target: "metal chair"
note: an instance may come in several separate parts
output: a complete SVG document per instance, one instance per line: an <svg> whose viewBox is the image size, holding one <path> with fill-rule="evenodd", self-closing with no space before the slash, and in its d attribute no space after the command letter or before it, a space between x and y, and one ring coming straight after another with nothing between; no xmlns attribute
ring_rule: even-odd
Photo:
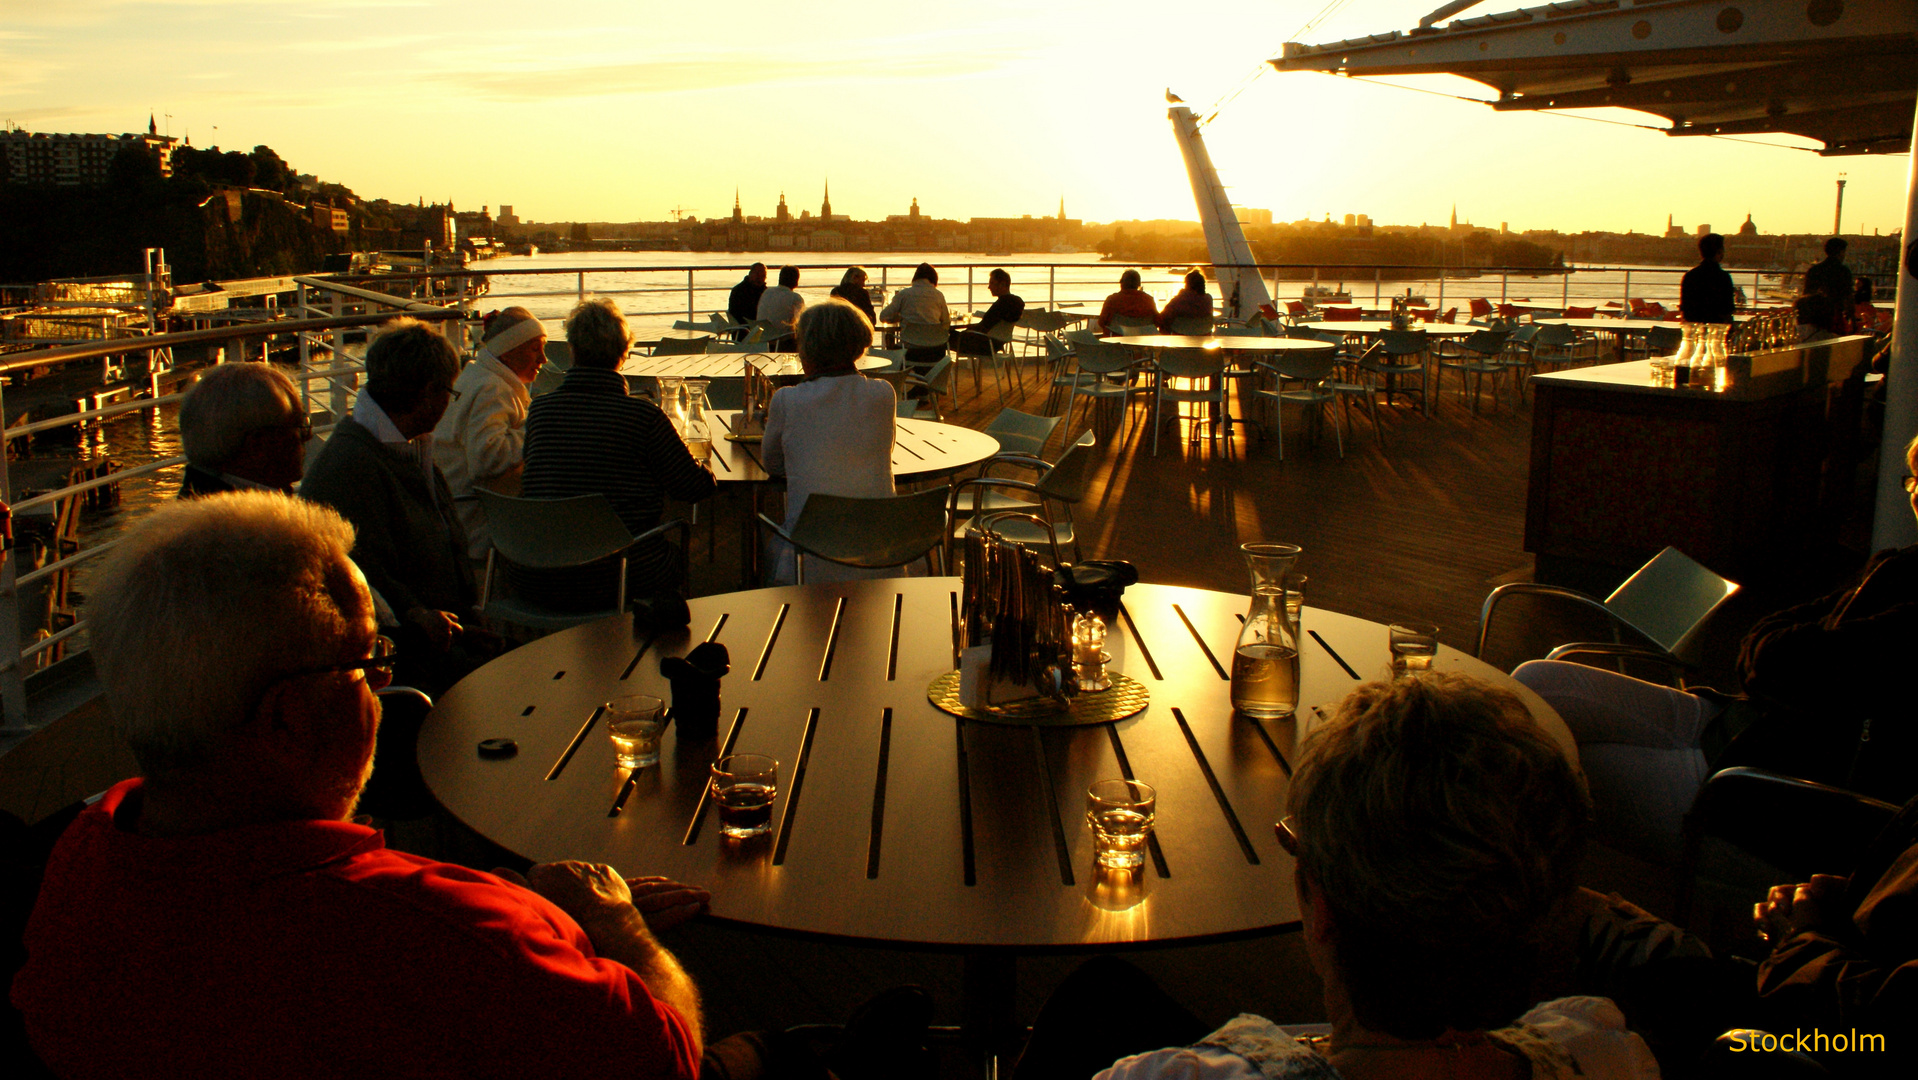
<svg viewBox="0 0 1918 1080"><path fill-rule="evenodd" d="M1054 416L1038 416L1007 408L1000 411L983 431L998 440L1001 454L1016 454L1039 458L1061 418Z"/></svg>
<svg viewBox="0 0 1918 1080"><path fill-rule="evenodd" d="M1095 405L1114 400L1121 402L1124 409L1124 423L1129 432L1132 397L1152 392L1150 387L1133 384L1131 371L1142 362L1125 348L1107 343L1096 338L1075 343L1075 362L1070 393L1067 403L1068 432L1071 428L1070 417L1075 402L1082 397L1086 398L1088 414Z"/></svg>
<svg viewBox="0 0 1918 1080"><path fill-rule="evenodd" d="M1442 391L1442 380L1444 369L1451 368L1459 372L1461 396L1465 389L1465 378L1467 374L1475 375L1472 403L1474 415L1478 413L1485 375L1490 374L1494 377L1494 402L1497 402L1497 376L1506 370L1501 358L1506 340L1510 335L1507 331L1486 329L1477 331L1461 341L1441 343L1435 350L1438 367L1438 389Z"/></svg>
<svg viewBox="0 0 1918 1080"><path fill-rule="evenodd" d="M653 348L652 356L685 355L704 354L715 339L708 337L698 338L661 338Z"/></svg>
<svg viewBox="0 0 1918 1080"><path fill-rule="evenodd" d="M961 480L951 488L947 511L952 521L951 538L960 538L978 521L990 518L992 531L1008 541L1027 546L1047 545L1056 565L1064 565L1061 545L1070 545L1075 563L1083 558L1070 509L1086 497L1093 472L1096 441L1092 432L1086 431L1062 454L1058 462L1050 465L1037 458L1015 460L1009 455L998 463L1037 471L1040 475L1032 480L987 476ZM961 510L961 498L971 491L971 511ZM946 565L952 565L949 550Z"/></svg>
<svg viewBox="0 0 1918 1080"><path fill-rule="evenodd" d="M1596 346L1581 335L1575 328L1559 324L1546 324L1539 327L1530 342L1530 361L1534 370L1549 366L1554 369L1597 360Z"/></svg>
<svg viewBox="0 0 1918 1080"><path fill-rule="evenodd" d="M898 384L901 394L896 416L905 418L943 420L943 412L939 402L939 398L951 395L953 379L949 374L953 361L951 354L947 354L921 374L908 369L899 378ZM946 384L943 389L939 384L943 376ZM923 397L914 396L915 391L923 393Z"/></svg>
<svg viewBox="0 0 1918 1080"><path fill-rule="evenodd" d="M1154 457L1158 453L1159 430L1164 421L1162 406L1168 401L1176 404L1204 404L1210 406L1210 415L1202 418L1195 414L1192 418L1195 425L1202 419L1212 424L1212 438L1216 441L1220 426L1225 427L1229 436L1231 420L1229 409L1224 357L1221 353L1198 349L1164 349L1158 359L1153 405ZM1171 386L1172 378L1206 385L1186 388ZM1191 436L1197 438L1196 425Z"/></svg>
<svg viewBox="0 0 1918 1080"><path fill-rule="evenodd" d="M638 544L677 530L682 550L688 546L689 526L678 518L667 521L637 536L632 535L602 493L559 499L528 499L503 495L481 488L475 490L485 514L491 543L483 576L480 609L489 618L542 630L559 630L622 612L626 607L626 571L629 552ZM617 560L618 574L609 606L585 612L563 611L541 605L536 597L494 595L496 570L500 560L529 570L567 570Z"/></svg>
<svg viewBox="0 0 1918 1080"><path fill-rule="evenodd" d="M1214 323L1211 317L1204 316L1182 316L1174 318L1168 325L1167 332L1174 335L1187 336L1210 336L1214 331Z"/></svg>
<svg viewBox="0 0 1918 1080"><path fill-rule="evenodd" d="M1425 360L1429 345L1428 335L1422 330L1395 331L1387 330L1377 336L1378 350L1368 349L1356 365L1361 369L1378 377L1384 385L1389 405L1394 393L1399 392L1398 377L1417 373L1421 380L1419 391L1425 411L1429 414L1429 398L1425 387L1426 365Z"/></svg>
<svg viewBox="0 0 1918 1080"><path fill-rule="evenodd" d="M1151 320L1120 316L1112 319L1108 325L1112 336L1138 336L1155 335L1160 332L1157 323Z"/></svg>
<svg viewBox="0 0 1918 1080"><path fill-rule="evenodd" d="M1328 385L1338 361L1334 350L1304 353L1281 353L1270 359L1258 360L1254 370L1274 376L1271 389L1255 384L1254 395L1271 401L1275 433L1280 461L1284 461L1282 410L1284 404L1291 403L1317 408L1322 421L1324 405L1339 401L1342 394ZM1343 459L1343 438L1335 411L1333 424L1339 455ZM1286 391L1285 384L1288 380L1302 383L1302 389Z"/></svg>
<svg viewBox="0 0 1918 1080"><path fill-rule="evenodd" d="M915 494L869 498L814 493L809 496L790 532L762 513L758 522L794 547L796 584L804 584L807 557L863 569L880 569L902 566L925 557L929 573L938 574L942 567L947 526L947 491L937 487ZM934 554L938 552L942 561L935 565Z"/></svg>
<svg viewBox="0 0 1918 1080"><path fill-rule="evenodd" d="M553 340L549 339L546 343L544 349L546 357L546 367L556 369L562 373L572 366L572 353L569 342L562 340Z"/></svg>
<svg viewBox="0 0 1918 1080"><path fill-rule="evenodd" d="M1516 594L1549 596L1604 615L1611 622L1612 642L1576 642L1556 646L1545 658L1555 660L1576 655L1612 656L1620 665L1628 658L1649 661L1680 672L1680 676L1693 667L1687 657L1708 617L1741 587L1713 572L1669 545L1601 601L1569 588L1534 582L1505 584L1494 588L1483 603L1474 657L1482 655L1498 605ZM1619 628L1627 628L1654 647L1623 643Z"/></svg>

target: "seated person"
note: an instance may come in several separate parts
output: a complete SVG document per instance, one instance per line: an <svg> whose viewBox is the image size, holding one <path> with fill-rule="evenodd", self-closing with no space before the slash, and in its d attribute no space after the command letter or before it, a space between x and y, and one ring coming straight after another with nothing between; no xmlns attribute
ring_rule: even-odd
<svg viewBox="0 0 1918 1080"><path fill-rule="evenodd" d="M879 315L882 322L897 321L902 324L918 324L946 328L950 320L945 298L937 287L938 273L930 264L922 263L915 269L910 287L897 292ZM945 356L946 345L920 345L905 348L906 363L922 366L934 364Z"/></svg>
<svg viewBox="0 0 1918 1080"><path fill-rule="evenodd" d="M1280 839L1293 854L1306 954L1322 981L1330 1034L1298 1039L1268 1019L1245 1013L1190 1045L1125 1056L1097 1075L1103 1080L1257 1080L1267 1078L1531 1077L1657 1075L1650 1052L1605 998L1568 998L1528 1007L1550 914L1572 899L1586 808L1574 767L1512 693L1461 676L1433 673L1360 686L1339 705L1330 721L1309 736L1294 767ZM1110 1037L1133 1041L1162 1025L1130 1011L1097 1028L1072 1033L1063 1043L1042 1042L1039 1026L1015 1076L1086 1077L1085 1054Z"/></svg>
<svg viewBox="0 0 1918 1080"><path fill-rule="evenodd" d="M868 288L869 275L863 267L855 266L847 269L842 277L841 283L832 290L830 295L847 301L860 310L866 317L869 324L876 324L878 320Z"/></svg>
<svg viewBox="0 0 1918 1080"><path fill-rule="evenodd" d="M977 323L963 329L955 328L951 334L951 348L956 353L969 356L987 355L998 350L1003 343L987 336L996 327L1015 325L1024 313L1024 300L1010 292L1011 278L1008 271L996 267L989 275L988 290L995 300Z"/></svg>
<svg viewBox="0 0 1918 1080"><path fill-rule="evenodd" d="M1137 270L1129 269L1121 274L1119 291L1107 296L1098 317L1099 330L1101 334L1111 334L1111 323L1116 318L1123 318L1132 320L1158 322L1159 314L1157 306L1151 295L1141 288L1141 276Z"/></svg>
<svg viewBox="0 0 1918 1080"><path fill-rule="evenodd" d="M855 497L880 497L894 494L891 458L895 436L896 397L889 383L861 376L854 365L872 344L874 331L861 313L844 301L836 298L807 309L799 319L798 350L806 381L779 389L771 399L762 448L762 460L768 473L787 477L785 528L792 529L811 494L816 492ZM896 575L897 570L868 571L815 559L808 561L808 582ZM788 584L795 582L794 551L774 535L773 570L775 583Z"/></svg>
<svg viewBox="0 0 1918 1080"><path fill-rule="evenodd" d="M1213 298L1207 293L1204 275L1199 270L1193 270L1185 276L1185 287L1165 304L1158 317L1160 331L1170 333L1174 320L1184 318L1201 318L1208 321L1207 332L1211 331L1209 323L1214 313Z"/></svg>
<svg viewBox="0 0 1918 1080"><path fill-rule="evenodd" d="M743 279L733 287L729 294L728 315L733 322L743 327L748 326L756 319L760 299L767 288L767 268L764 263L754 262ZM743 340L749 331L742 329L733 332L734 341Z"/></svg>
<svg viewBox="0 0 1918 1080"><path fill-rule="evenodd" d="M405 681L435 696L498 651L497 640L463 628L478 597L467 538L454 510L450 489L433 459L433 431L452 400L460 363L455 348L438 331L418 321L402 318L388 323L367 347L366 381L350 417L341 420L314 459L300 491L304 497L333 507L355 527L353 558L373 588L399 615Z"/></svg>
<svg viewBox="0 0 1918 1080"><path fill-rule="evenodd" d="M761 296L756 309L756 319L769 324L768 336L783 332L784 336L772 341L772 351L793 352L792 335L799 315L805 306L804 298L795 290L800 276L797 267L787 265L780 270L777 286L766 289Z"/></svg>
<svg viewBox="0 0 1918 1080"><path fill-rule="evenodd" d="M594 493L605 494L626 527L637 536L661 524L667 497L689 502L706 499L717 489L712 473L693 459L668 418L649 398L628 395L626 379L617 371L633 340L622 314L612 299L594 298L577 305L565 323L575 362L558 388L533 401L528 412L521 494L524 498L555 499ZM512 583L556 608L587 611L610 607L616 588L616 564L574 570L538 571L513 568ZM633 600L661 600L682 595L684 576L683 554L663 537L655 537L628 554L627 596Z"/></svg>
<svg viewBox="0 0 1918 1080"><path fill-rule="evenodd" d="M487 316L480 350L455 379L456 398L434 430L434 458L456 499L455 510L468 536L468 555L482 561L490 548L483 511L476 500L465 499L480 487L510 495L518 494L525 418L530 399L529 387L545 363L546 330L541 322L524 307L510 307Z"/></svg>
<svg viewBox="0 0 1918 1080"><path fill-rule="evenodd" d="M1720 768L1751 765L1846 788L1899 804L1918 793L1918 778L1909 771L1913 742L1909 690L1899 676L1918 637L1918 545L1875 555L1853 585L1759 620L1742 642L1739 662L1747 696L1741 700L1711 691L1688 692L1561 660L1521 664L1512 674L1553 706L1576 737L1596 812L1597 835L1606 843L1646 860L1676 867L1682 854L1682 822L1706 779ZM1907 447L1907 469L1918 470L1918 439Z"/></svg>
<svg viewBox="0 0 1918 1080"><path fill-rule="evenodd" d="M1883 1035L1877 1053L1854 1043L1825 1061L1838 1075L1911 1075L1918 1051L1905 1033L1918 1008L1918 830L1918 799L1911 800L1885 828L1848 877L1817 874L1807 883L1777 886L1753 910L1759 934L1772 945L1758 972L1759 1018L1764 1029L1780 1034L1799 1030Z"/></svg>
<svg viewBox="0 0 1918 1080"><path fill-rule="evenodd" d="M180 436L187 462L180 497L185 498L233 490L262 489L291 493L304 474L304 446L312 437L312 425L301 405L297 388L288 376L269 363L229 363L203 369L179 408Z"/></svg>
<svg viewBox="0 0 1918 1080"><path fill-rule="evenodd" d="M522 881L387 850L380 832L353 822L356 801L371 770L382 708L373 691L392 678L387 642L377 639L366 584L348 558L355 529L331 509L282 495L249 490L168 504L144 520L106 558L89 591L90 655L143 774L113 786L69 826L54 849L25 937L27 960L11 989L33 1048L55 1075L74 1080L136 1076L632 1076L691 1079L701 1072L701 1019L695 985L653 932L699 913L708 895L661 878L623 879L609 867L568 862L533 867Z"/></svg>

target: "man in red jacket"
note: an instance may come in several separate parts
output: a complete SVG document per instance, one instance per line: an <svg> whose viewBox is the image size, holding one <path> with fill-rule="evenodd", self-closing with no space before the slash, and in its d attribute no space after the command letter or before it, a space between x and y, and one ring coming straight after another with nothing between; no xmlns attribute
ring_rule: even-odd
<svg viewBox="0 0 1918 1080"><path fill-rule="evenodd" d="M707 894L660 878L624 880L609 867L570 862L534 866L521 881L385 850L380 833L351 820L370 768L381 711L374 691L391 677L390 643L378 637L367 587L348 557L354 529L331 509L282 495L245 491L163 506L120 544L95 582L88 612L95 665L144 774L113 787L66 830L54 851L25 939L28 958L12 989L36 1052L62 1078L230 1076L697 1077L702 1048L696 987L652 931L698 913Z"/></svg>

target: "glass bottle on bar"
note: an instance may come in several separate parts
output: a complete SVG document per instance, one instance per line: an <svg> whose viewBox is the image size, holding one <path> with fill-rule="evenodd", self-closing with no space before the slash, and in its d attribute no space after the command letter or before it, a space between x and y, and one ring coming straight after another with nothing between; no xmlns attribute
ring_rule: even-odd
<svg viewBox="0 0 1918 1080"><path fill-rule="evenodd" d="M1240 545L1252 580L1250 606L1235 647L1230 680L1232 707L1247 716L1262 719L1284 718L1292 715L1298 706L1300 669L1298 627L1288 618L1285 603L1284 575L1291 570L1302 550L1299 546L1281 543L1257 542Z"/></svg>

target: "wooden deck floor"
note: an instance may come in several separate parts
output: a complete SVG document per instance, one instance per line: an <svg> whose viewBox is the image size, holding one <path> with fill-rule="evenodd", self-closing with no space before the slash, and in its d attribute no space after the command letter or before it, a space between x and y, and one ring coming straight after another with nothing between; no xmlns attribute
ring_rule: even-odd
<svg viewBox="0 0 1918 1080"><path fill-rule="evenodd" d="M1406 406L1382 408L1385 442L1361 414L1340 457L1329 429L1316 444L1305 438L1300 416L1289 409L1284 461L1274 440L1237 428L1229 442L1187 444L1183 425L1166 424L1156 458L1143 423L1128 440L1102 446L1092 495L1077 513L1088 558L1128 558L1150 581L1234 591L1247 588L1237 544L1257 539L1301 544L1309 604L1379 621L1410 617L1438 624L1444 643L1469 650L1476 636L1478 605L1494 584L1530 578L1532 559L1521 547L1530 415L1507 394L1502 403L1475 416L1450 383L1429 418ZM941 1023L957 1022L960 958L801 941L710 924L695 924L674 932L671 941L705 990L713 1032L841 1020L862 997L894 983L919 982L935 992ZM1281 938L1143 953L1137 959L1206 1020L1222 1020L1243 1009L1299 1021L1320 1016L1317 985L1295 940ZM84 709L0 758L0 805L30 820L123 777L130 762L102 708ZM737 588L739 531L723 499L716 530L703 522L696 533L691 571L696 594ZM1077 961L1069 956L1022 959L1017 1015L1029 1022L1043 996ZM949 420L982 428L1003 406L990 377L976 395L967 376ZM1040 412L1045 388L1028 367L1025 392L1014 389L1004 404ZM1730 642L1760 607L1726 613ZM1615 877L1615 862L1599 870Z"/></svg>

